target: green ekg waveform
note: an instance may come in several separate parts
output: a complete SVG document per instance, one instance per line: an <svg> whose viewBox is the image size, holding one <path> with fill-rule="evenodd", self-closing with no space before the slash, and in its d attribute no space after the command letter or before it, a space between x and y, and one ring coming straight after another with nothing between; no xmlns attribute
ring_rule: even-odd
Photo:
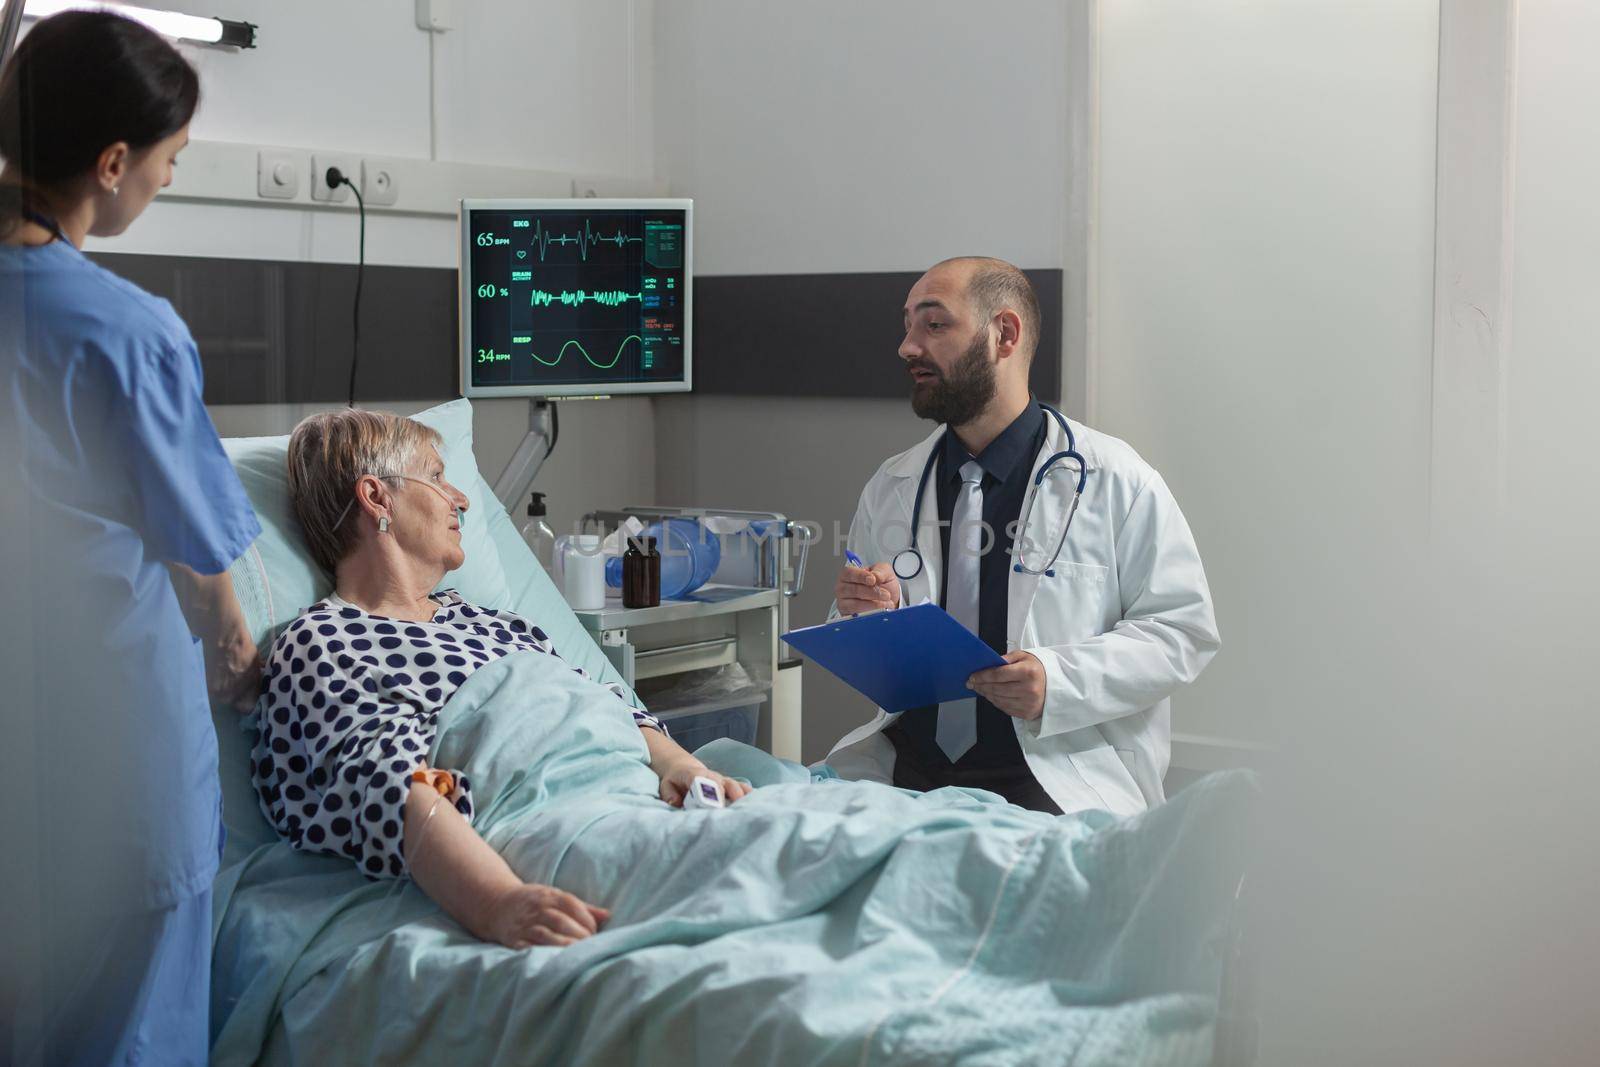
<svg viewBox="0 0 1600 1067"><path fill-rule="evenodd" d="M582 290L553 293L534 288L531 294L531 305L535 307L544 307L559 303L566 306L576 306L590 302L612 307L618 307L629 301L640 301L641 293L627 293L619 290L592 292Z"/></svg>
<svg viewBox="0 0 1600 1067"><path fill-rule="evenodd" d="M530 353L536 362L553 367L561 362L569 348L576 347L585 360L598 369L610 369L616 365L623 350L629 342L638 341L643 347L643 339L635 333L623 339L609 362L603 363L596 361L578 340L570 340L564 343L554 359L549 361L535 353Z"/></svg>
<svg viewBox="0 0 1600 1067"><path fill-rule="evenodd" d="M577 245L581 260L586 261L591 247L599 243L609 243L620 249L629 243L642 243L643 237L630 237L621 231L608 235L594 231L589 220L585 220L582 231L573 235L553 235L545 230L541 218L534 228L531 235L534 246L538 248L540 261L544 261L550 245Z"/></svg>

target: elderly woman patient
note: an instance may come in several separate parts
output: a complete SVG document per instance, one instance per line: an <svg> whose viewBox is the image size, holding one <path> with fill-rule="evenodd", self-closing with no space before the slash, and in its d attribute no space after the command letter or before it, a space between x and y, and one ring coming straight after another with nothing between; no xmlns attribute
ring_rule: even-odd
<svg viewBox="0 0 1600 1067"><path fill-rule="evenodd" d="M311 416L294 429L288 449L288 478L294 509L315 559L334 576L336 590L289 626L274 645L266 673L252 773L262 809L278 832L298 849L348 856L370 878L409 876L472 935L513 947L567 944L595 932L609 914L560 889L523 882L473 828L472 783L456 768L432 768L426 762L442 707L477 667L522 650L559 656L537 624L506 611L476 607L450 591L432 592L446 572L462 565L461 525L470 501L445 479L437 432L414 421L385 413L346 410ZM730 800L744 796L743 786L710 771L683 749L618 686L608 686L619 714L631 714L645 740L664 801L678 805L696 774L721 780Z"/></svg>

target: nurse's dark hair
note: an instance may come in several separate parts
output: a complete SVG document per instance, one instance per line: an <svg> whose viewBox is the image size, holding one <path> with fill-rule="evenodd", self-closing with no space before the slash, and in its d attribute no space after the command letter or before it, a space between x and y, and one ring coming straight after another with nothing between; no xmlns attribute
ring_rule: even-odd
<svg viewBox="0 0 1600 1067"><path fill-rule="evenodd" d="M200 98L197 71L163 37L138 22L102 11L70 11L39 21L25 37L0 76L0 154L23 184L0 186L0 233L15 226L31 190L49 191L90 172L105 149L121 141L137 152L177 132L190 122Z"/></svg>

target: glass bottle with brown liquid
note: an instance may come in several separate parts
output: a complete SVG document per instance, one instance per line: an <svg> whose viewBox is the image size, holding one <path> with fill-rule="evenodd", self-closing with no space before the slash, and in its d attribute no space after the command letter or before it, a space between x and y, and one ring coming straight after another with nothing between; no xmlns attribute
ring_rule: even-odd
<svg viewBox="0 0 1600 1067"><path fill-rule="evenodd" d="M629 538L628 547L623 556L622 577L622 602L625 607L632 608L659 606L660 600L660 574L661 560L654 537Z"/></svg>

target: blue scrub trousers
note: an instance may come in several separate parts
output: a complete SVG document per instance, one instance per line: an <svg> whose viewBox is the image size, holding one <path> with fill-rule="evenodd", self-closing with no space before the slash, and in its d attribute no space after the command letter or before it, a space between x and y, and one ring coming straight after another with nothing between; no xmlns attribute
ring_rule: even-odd
<svg viewBox="0 0 1600 1067"><path fill-rule="evenodd" d="M48 982L40 1047L19 1050L19 1063L104 1067L108 1065L206 1065L209 1051L209 996L213 898L209 888L173 907L85 922L69 947L60 943L45 967L55 980Z"/></svg>
<svg viewBox="0 0 1600 1067"><path fill-rule="evenodd" d="M212 932L212 893L209 887L196 896L153 917L152 923L158 930L155 950L147 967L138 997L142 1002L136 1009L111 1062L205 1066L209 1056L209 1003Z"/></svg>

